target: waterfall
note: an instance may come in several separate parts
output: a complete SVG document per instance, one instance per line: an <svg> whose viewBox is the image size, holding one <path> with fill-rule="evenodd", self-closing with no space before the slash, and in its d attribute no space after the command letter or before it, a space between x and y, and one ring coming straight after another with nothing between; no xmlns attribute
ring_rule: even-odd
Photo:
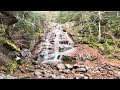
<svg viewBox="0 0 120 90"><path fill-rule="evenodd" d="M46 38L44 43L43 41L43 46L45 46L41 48L43 48L43 52L42 50L41 55L43 55L43 60L52 61L61 61L62 55L63 52L72 48L73 48L73 44L72 46L73 43L67 32L63 31L63 29L61 25L57 25L52 31L47 33Z"/></svg>
<svg viewBox="0 0 120 90"><path fill-rule="evenodd" d="M59 46L60 42L59 44L60 38L60 33L61 35L63 30L62 27L59 25L58 25L55 30L55 34L56 34L54 46L55 48L55 56L54 60L57 61L55 60L59 60L58 57L60 55L59 48L60 44Z"/></svg>

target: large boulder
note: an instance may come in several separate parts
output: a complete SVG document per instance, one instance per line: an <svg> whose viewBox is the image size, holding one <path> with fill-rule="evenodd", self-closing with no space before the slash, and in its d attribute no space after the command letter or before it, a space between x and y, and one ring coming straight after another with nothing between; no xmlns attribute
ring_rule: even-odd
<svg viewBox="0 0 120 90"><path fill-rule="evenodd" d="M90 61L98 59L104 59L104 55L103 57L98 50L94 48L90 47L86 45L80 45L77 47L75 47L62 53L62 55L65 57L61 59L66 59L71 60L69 59L74 60L90 60Z"/></svg>

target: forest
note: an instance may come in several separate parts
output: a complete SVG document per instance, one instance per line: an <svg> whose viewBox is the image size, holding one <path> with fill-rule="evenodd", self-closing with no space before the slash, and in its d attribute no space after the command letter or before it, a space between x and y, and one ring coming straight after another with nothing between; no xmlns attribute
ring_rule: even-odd
<svg viewBox="0 0 120 90"><path fill-rule="evenodd" d="M120 79L120 11L0 11L0 79Z"/></svg>

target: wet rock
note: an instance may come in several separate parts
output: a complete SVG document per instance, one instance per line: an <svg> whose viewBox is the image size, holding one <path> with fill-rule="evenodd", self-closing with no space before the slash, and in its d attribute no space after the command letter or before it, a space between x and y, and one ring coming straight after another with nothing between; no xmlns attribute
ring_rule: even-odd
<svg viewBox="0 0 120 90"><path fill-rule="evenodd" d="M57 69L65 69L65 65L63 64L58 64L56 65Z"/></svg>
<svg viewBox="0 0 120 90"><path fill-rule="evenodd" d="M80 79L84 78L84 74L75 74L76 78L76 79Z"/></svg>
<svg viewBox="0 0 120 90"><path fill-rule="evenodd" d="M71 69L73 68L73 65L67 64L65 64L66 68Z"/></svg>

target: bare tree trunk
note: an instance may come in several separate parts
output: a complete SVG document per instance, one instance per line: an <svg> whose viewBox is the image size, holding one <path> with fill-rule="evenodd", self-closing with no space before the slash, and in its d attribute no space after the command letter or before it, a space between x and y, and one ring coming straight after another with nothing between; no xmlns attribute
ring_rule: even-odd
<svg viewBox="0 0 120 90"><path fill-rule="evenodd" d="M100 22L101 18L101 11L98 11L99 20L98 25L99 23L99 27L98 38L99 42L101 39L101 20Z"/></svg>
<svg viewBox="0 0 120 90"><path fill-rule="evenodd" d="M119 11L116 11L117 15L118 18L119 16Z"/></svg>

